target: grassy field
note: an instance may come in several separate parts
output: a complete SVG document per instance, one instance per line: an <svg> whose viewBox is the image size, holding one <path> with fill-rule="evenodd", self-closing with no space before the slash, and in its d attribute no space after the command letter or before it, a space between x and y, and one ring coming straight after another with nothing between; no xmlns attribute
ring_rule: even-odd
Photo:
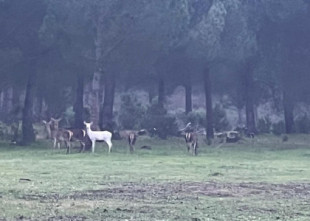
<svg viewBox="0 0 310 221"><path fill-rule="evenodd" d="M203 220L310 220L310 136L302 135L294 135L284 144L279 137L265 136L255 138L254 144L249 139L236 144L229 144L208 146L201 140L198 157L193 157L187 153L183 138L172 138L165 141L145 138L139 140L136 146L150 145L152 150L137 149L134 154L129 154L126 144L120 141L114 141L113 153L107 154L107 147L102 144L97 144L96 153L78 153L76 148L71 155L65 155L65 149L52 151L50 143L42 142L30 147L15 147L0 142L0 220L190 220L194 221Z"/></svg>

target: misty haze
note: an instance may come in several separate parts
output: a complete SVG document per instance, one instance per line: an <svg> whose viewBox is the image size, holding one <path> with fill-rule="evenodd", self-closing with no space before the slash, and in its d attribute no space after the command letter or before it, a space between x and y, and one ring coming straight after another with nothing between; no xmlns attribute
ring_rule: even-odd
<svg viewBox="0 0 310 221"><path fill-rule="evenodd" d="M194 220L310 220L310 1L306 0L0 0L0 220Z"/></svg>

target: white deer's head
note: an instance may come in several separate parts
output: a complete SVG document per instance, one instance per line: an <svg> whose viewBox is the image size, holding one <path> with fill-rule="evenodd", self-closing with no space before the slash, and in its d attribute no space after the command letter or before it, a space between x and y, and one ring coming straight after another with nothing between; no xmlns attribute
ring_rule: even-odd
<svg viewBox="0 0 310 221"><path fill-rule="evenodd" d="M84 126L85 124L86 129L91 129L91 124L92 126L93 122L88 123L84 121Z"/></svg>

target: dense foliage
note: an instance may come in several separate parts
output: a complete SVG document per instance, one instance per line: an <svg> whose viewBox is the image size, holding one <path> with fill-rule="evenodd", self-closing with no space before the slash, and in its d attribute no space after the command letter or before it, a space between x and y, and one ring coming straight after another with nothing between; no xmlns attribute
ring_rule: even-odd
<svg viewBox="0 0 310 221"><path fill-rule="evenodd" d="M241 113L238 122L245 124L250 131L267 133L283 127L267 121L256 114L256 108L262 103L271 102L282 118L285 128L276 130L282 133L305 132L309 131L309 121L302 118L302 113L296 114L296 107L301 104L309 106L310 98L309 78L310 38L310 4L303 0L266 0L252 1L230 0L137 0L130 1L114 0L99 1L69 0L65 1L57 0L35 1L1 0L0 5L0 94L0 120L9 123L22 121L22 139L24 144L34 141L33 123L44 119L66 115L68 125L76 127L83 127L83 121L88 120L103 129L113 130L118 117L123 128L155 127L162 127L172 135L175 127L174 117L160 110L166 110L166 96L180 85L185 88L185 111L189 118L195 118L206 127L208 140L212 138L214 130L223 130L231 126L225 120L225 105L220 103L222 110L214 104L214 97L226 97L230 106L234 107ZM129 97L123 97L123 103L118 116L114 115L115 94L123 93L130 89L147 91L151 102L155 97L157 102L146 111L138 105L140 101L136 101ZM200 119L192 115L192 90L198 87L205 97L205 116ZM21 116L8 120L7 116L18 108L23 110Z"/></svg>

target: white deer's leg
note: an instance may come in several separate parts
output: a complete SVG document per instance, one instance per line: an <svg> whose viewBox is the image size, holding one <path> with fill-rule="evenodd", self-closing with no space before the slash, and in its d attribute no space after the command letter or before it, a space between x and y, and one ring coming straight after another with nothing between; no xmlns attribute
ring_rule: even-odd
<svg viewBox="0 0 310 221"><path fill-rule="evenodd" d="M105 142L108 144L109 150L109 154L111 152L112 146L113 146L111 141L109 140Z"/></svg>
<svg viewBox="0 0 310 221"><path fill-rule="evenodd" d="M57 142L56 138L54 138L53 143L53 148L56 149Z"/></svg>
<svg viewBox="0 0 310 221"><path fill-rule="evenodd" d="M93 154L95 150L95 146L96 140L92 140L92 152Z"/></svg>

